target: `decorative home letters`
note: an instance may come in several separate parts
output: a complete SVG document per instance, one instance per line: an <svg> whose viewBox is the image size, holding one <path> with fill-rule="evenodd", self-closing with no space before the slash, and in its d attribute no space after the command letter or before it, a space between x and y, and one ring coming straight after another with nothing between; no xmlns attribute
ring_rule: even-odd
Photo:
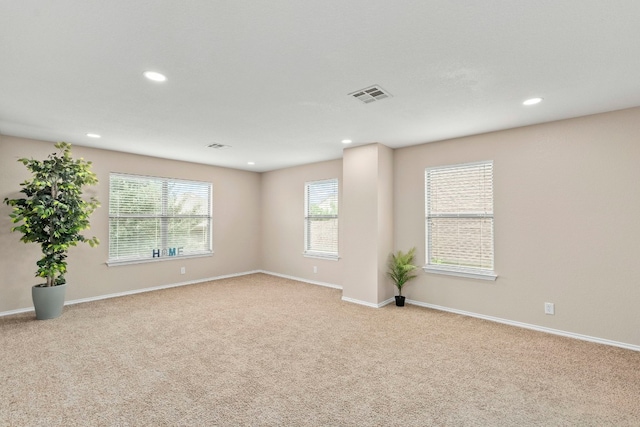
<svg viewBox="0 0 640 427"><path fill-rule="evenodd" d="M183 247L177 247L179 248L175 248L153 249L152 252L152 257L154 258L158 257L173 256L179 256L183 255Z"/></svg>

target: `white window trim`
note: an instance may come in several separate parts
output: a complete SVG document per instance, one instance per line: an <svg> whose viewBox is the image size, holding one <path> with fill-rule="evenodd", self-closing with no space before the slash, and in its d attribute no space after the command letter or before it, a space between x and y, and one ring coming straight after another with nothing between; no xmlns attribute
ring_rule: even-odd
<svg viewBox="0 0 640 427"><path fill-rule="evenodd" d="M322 183L335 182L339 192L339 182L338 178L329 178L331 179L326 179L310 181L305 182L304 189L305 197L304 208L304 220L305 224L304 235L304 246L303 257L332 260L339 260L339 249L335 252L324 252L309 250L306 249L309 243L308 240L309 237L306 228L307 216L309 205L307 188L309 184L318 184ZM336 240L339 245L339 236L336 236ZM339 220L339 213L335 217ZM338 195L338 201L339 199L339 193Z"/></svg>
<svg viewBox="0 0 640 427"><path fill-rule="evenodd" d="M209 243L209 249L202 252L184 255L168 256L149 258L133 258L120 260L120 259L108 259L105 263L108 267L112 267L124 265L141 264L177 260L181 260L193 258L211 257L214 253L213 246L213 187L212 183L203 181L155 176L147 175L139 175L127 173L111 172L109 176L115 175L134 178L146 178L154 180L164 180L176 182L201 183L209 186L209 208L210 216ZM113 216L109 214L109 222Z"/></svg>
<svg viewBox="0 0 640 427"><path fill-rule="evenodd" d="M319 252L309 251L305 251L304 253L303 251L303 256L307 258L321 259L334 261L338 261L340 258L338 254L337 253Z"/></svg>
<svg viewBox="0 0 640 427"><path fill-rule="evenodd" d="M214 251L208 253L188 255L167 257L158 257L150 259L124 260L108 260L105 264L109 267L115 267L125 265L140 264L144 264L149 263L181 260L194 258L211 257L214 255Z"/></svg>
<svg viewBox="0 0 640 427"><path fill-rule="evenodd" d="M472 269L454 268L450 268L442 266L430 265L428 264L423 267L423 271L427 273L439 274L469 278L486 280L491 281L495 281L498 277L496 273L490 270Z"/></svg>
<svg viewBox="0 0 640 427"><path fill-rule="evenodd" d="M426 194L427 188L425 187L425 243L426 263L422 269L427 273L438 274L491 281L495 281L498 276L495 270L495 258L492 262L494 270L475 268L435 264L428 263L431 258L431 249L429 243L429 232L426 220L428 216ZM425 185L427 173L431 170L447 168L464 167L469 166L491 164L493 165L493 161L481 161L469 163L429 167L425 169ZM495 233L493 239L494 250L493 251L495 257Z"/></svg>

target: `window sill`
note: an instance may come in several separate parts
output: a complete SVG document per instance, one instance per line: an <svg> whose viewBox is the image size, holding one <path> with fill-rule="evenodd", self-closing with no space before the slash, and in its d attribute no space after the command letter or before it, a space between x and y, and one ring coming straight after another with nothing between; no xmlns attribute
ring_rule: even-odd
<svg viewBox="0 0 640 427"><path fill-rule="evenodd" d="M138 259L124 260L118 261L108 260L106 263L108 267L112 267L116 266L138 264L160 262L166 261L196 258L207 257L213 256L213 251L208 253L182 256L169 256L159 257L148 259Z"/></svg>
<svg viewBox="0 0 640 427"><path fill-rule="evenodd" d="M303 252L303 256L309 258L321 259L334 261L338 261L340 259L339 258L338 254L334 254L315 252Z"/></svg>
<svg viewBox="0 0 640 427"><path fill-rule="evenodd" d="M427 265L422 268L427 273L439 274L455 276L469 278L485 280L492 281L496 281L497 275L492 271L479 270L467 269L458 269L432 265Z"/></svg>

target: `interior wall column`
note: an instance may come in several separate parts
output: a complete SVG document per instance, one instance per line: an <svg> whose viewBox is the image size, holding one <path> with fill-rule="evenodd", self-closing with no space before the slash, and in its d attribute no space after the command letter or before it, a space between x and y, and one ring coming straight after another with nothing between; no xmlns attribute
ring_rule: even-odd
<svg viewBox="0 0 640 427"><path fill-rule="evenodd" d="M386 274L386 265L388 257L393 248L393 149L377 143L345 149L343 157L343 181L342 185L343 199L340 216L343 223L343 237L341 243L341 258L344 263L343 296L344 300L372 306L379 306L394 295L394 289Z"/></svg>

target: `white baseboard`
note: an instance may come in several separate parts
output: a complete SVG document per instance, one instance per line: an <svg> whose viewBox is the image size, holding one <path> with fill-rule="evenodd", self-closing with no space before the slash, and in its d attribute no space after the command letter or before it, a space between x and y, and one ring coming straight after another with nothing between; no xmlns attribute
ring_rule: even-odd
<svg viewBox="0 0 640 427"><path fill-rule="evenodd" d="M395 297L392 297L378 304L378 306L379 308L387 305L391 303L395 303Z"/></svg>
<svg viewBox="0 0 640 427"><path fill-rule="evenodd" d="M27 307L29 308L24 308L0 312L0 317L12 315L17 314L34 311L34 308L32 307Z"/></svg>
<svg viewBox="0 0 640 427"><path fill-rule="evenodd" d="M279 277L297 281L311 284L316 285L342 290L342 286L325 282L315 281L287 275L277 273L264 270L259 270L257 272Z"/></svg>
<svg viewBox="0 0 640 427"><path fill-rule="evenodd" d="M261 271L255 270L256 271L251 271L220 276L218 276L171 284L156 286L118 293L110 294L94 297L72 300L65 303L65 305L69 305L105 299L124 296L170 288L195 284L211 281L221 280L223 279L242 276L252 274L258 273Z"/></svg>
<svg viewBox="0 0 640 427"><path fill-rule="evenodd" d="M275 276L306 283L342 290L342 286L323 282L309 280L293 276L286 275L269 271L263 270L259 272L266 274ZM369 307L376 308L380 308L396 300L393 297L389 299L377 304L342 296L341 299L346 302L362 305Z"/></svg>
<svg viewBox="0 0 640 427"><path fill-rule="evenodd" d="M607 345L623 348L636 351L640 351L640 346L611 340L569 332L540 326L526 323L509 320L491 316L460 310L442 306L407 299L406 303L428 308L449 312L466 316L478 318L504 324L538 331L571 338Z"/></svg>
<svg viewBox="0 0 640 427"><path fill-rule="evenodd" d="M264 270L260 271L260 272L265 274L311 284L328 287L341 290L343 289L342 286L329 283L309 280L293 276L286 275L269 271ZM389 299L377 304L342 296L340 300L347 302L362 305L373 308L380 308L396 300L393 297Z"/></svg>
<svg viewBox="0 0 640 427"><path fill-rule="evenodd" d="M206 282L247 275L252 274L259 273L262 271L257 270L212 277L177 283L157 286L109 294L86 298L65 301L65 306L70 305L94 301L130 295L170 288L189 285ZM0 312L0 317L34 311L34 307L29 307L27 308Z"/></svg>
<svg viewBox="0 0 640 427"><path fill-rule="evenodd" d="M576 339L633 350L640 351L640 346L586 335L569 332L535 325L451 308L408 299L405 303L482 319L509 325ZM245 272L188 281L122 292L66 301L64 305L69 305L118 297L176 287L189 285L258 273L262 273L306 283L342 290L342 286L323 282L309 280L262 270L254 270ZM394 297L377 304L342 296L343 301L375 308L380 308L394 301ZM34 311L33 307L19 309L0 312L0 317Z"/></svg>
<svg viewBox="0 0 640 427"><path fill-rule="evenodd" d="M343 296L341 299L346 302L362 305L373 308L380 308L394 301L395 299L396 298L391 298L382 302L377 304L364 301L355 299L353 298Z"/></svg>

